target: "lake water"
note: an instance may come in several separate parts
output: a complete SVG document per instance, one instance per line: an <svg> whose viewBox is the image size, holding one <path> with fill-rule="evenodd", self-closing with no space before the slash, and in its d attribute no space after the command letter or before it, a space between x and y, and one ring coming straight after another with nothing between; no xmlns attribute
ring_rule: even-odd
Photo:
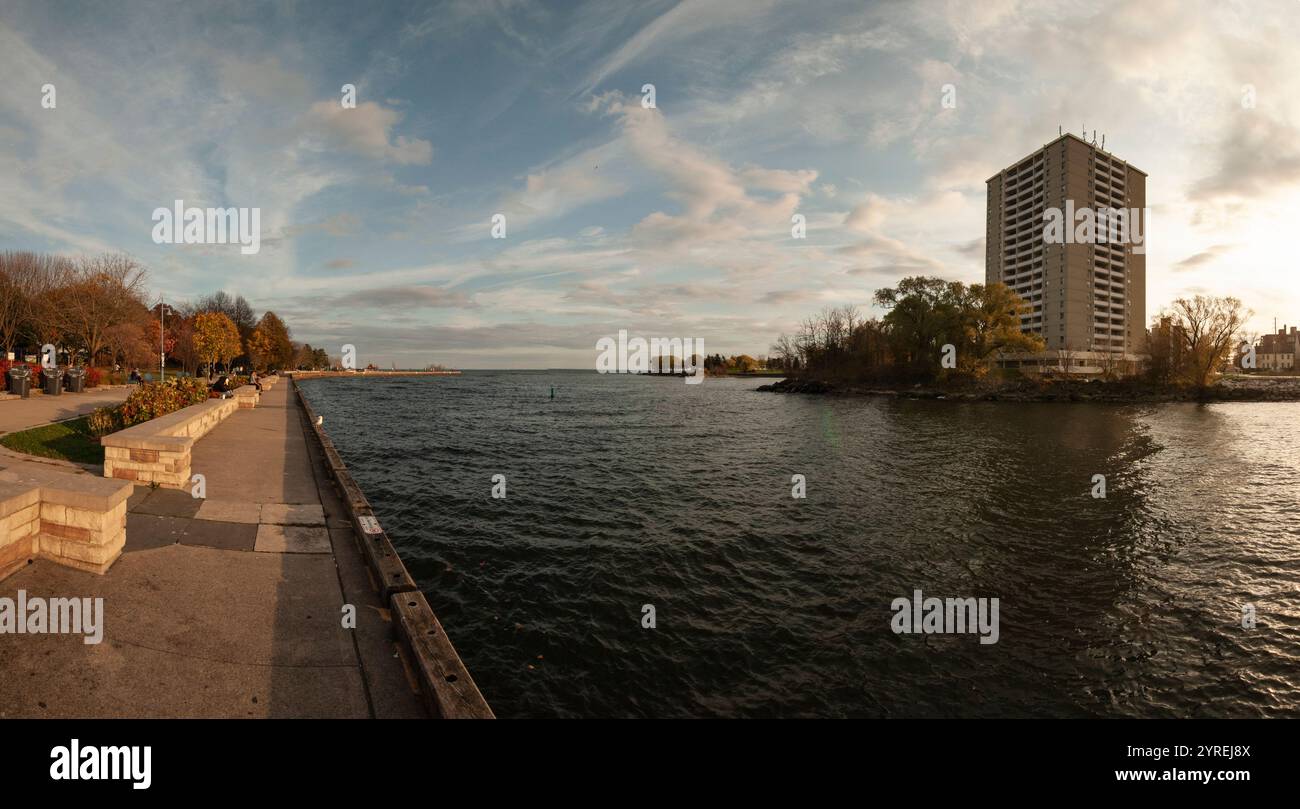
<svg viewBox="0 0 1300 809"><path fill-rule="evenodd" d="M753 390L764 380L631 377L553 372L467 372L462 377L305 380L306 393L491 705L499 716L1300 716L1300 404L1242 403L1123 406L1043 403L963 403L769 394ZM919 589L927 596L999 598L999 642L984 645L974 634L895 634L890 603ZM806 499L791 497L795 474L806 476ZM493 475L505 475L506 498L492 498ZM1093 498L1094 475L1105 475L1106 498ZM642 628L643 605L654 605L656 626ZM1254 607L1255 628L1241 626L1245 605Z"/></svg>

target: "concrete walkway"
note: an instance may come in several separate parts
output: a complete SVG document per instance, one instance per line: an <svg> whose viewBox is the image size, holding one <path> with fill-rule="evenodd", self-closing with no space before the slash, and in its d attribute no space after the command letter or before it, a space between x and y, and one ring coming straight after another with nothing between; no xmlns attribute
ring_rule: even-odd
<svg viewBox="0 0 1300 809"><path fill-rule="evenodd" d="M117 404L125 400L133 388L125 385L111 388L94 388L81 393L63 393L57 396L33 395L27 399L16 398L0 401L0 434L19 431L52 422L64 420L87 414L97 408Z"/></svg>
<svg viewBox="0 0 1300 809"><path fill-rule="evenodd" d="M139 486L129 502L126 551L104 577L37 560L0 583L0 597L14 598L21 588L30 596L104 598L104 641L97 645L85 645L80 635L0 635L0 717L426 717L392 638L387 608L373 588L350 525L321 464L318 447L307 441L305 421L288 380L265 392L257 409L236 412L194 446L193 471L205 476L206 499L197 499L189 492ZM355 606L356 629L342 627L343 605Z"/></svg>

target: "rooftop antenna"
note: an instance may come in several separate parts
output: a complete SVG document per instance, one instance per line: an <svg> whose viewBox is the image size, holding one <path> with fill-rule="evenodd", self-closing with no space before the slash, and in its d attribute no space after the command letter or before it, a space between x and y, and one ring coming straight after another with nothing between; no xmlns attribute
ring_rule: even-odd
<svg viewBox="0 0 1300 809"><path fill-rule="evenodd" d="M1102 148L1104 151L1105 143L1105 136L1103 132L1102 137L1102 143L1101 141Z"/></svg>
<svg viewBox="0 0 1300 809"><path fill-rule="evenodd" d="M1062 126L1058 124L1058 137L1062 136Z"/></svg>
<svg viewBox="0 0 1300 809"><path fill-rule="evenodd" d="M1095 129L1093 130L1092 143L1094 145L1096 145L1097 141L1097 130Z"/></svg>

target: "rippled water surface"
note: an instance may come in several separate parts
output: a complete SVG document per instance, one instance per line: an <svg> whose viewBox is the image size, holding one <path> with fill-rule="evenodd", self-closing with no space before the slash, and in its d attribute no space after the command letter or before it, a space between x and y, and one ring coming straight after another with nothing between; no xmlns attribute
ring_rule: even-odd
<svg viewBox="0 0 1300 809"><path fill-rule="evenodd" d="M1089 404L962 403L758 394L755 379L712 379L693 387L682 380L559 372L473 372L445 378L309 380L301 384L493 708L500 716L1300 716L1300 405L1263 403L1115 407ZM1000 642L982 646L975 635L894 635L891 602L920 588L927 596L1000 598ZM807 499L791 498L791 475L807 476ZM656 606L657 628L641 628L643 604ZM506 475L507 498L490 497L495 474ZM1090 496L1097 473L1106 477L1106 499ZM1245 604L1255 607L1256 627L1241 628Z"/></svg>

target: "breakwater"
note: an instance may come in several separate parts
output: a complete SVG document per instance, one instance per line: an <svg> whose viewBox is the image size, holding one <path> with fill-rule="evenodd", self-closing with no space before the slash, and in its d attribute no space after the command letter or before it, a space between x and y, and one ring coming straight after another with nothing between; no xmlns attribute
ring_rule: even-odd
<svg viewBox="0 0 1300 809"><path fill-rule="evenodd" d="M789 378L755 388L762 392L941 400L960 402L994 401L1015 402L1099 402L1119 404L1186 402L1300 402L1300 377L1244 376L1228 376L1205 388L1151 383L1135 380L1042 380L1026 379L1007 382L988 381L921 384L860 384L809 379Z"/></svg>
<svg viewBox="0 0 1300 809"><path fill-rule="evenodd" d="M373 371L286 371L285 375L300 379L329 378L385 378L459 376L462 372L458 370L430 371L418 371L414 370L406 371L399 370L387 371L371 370Z"/></svg>

